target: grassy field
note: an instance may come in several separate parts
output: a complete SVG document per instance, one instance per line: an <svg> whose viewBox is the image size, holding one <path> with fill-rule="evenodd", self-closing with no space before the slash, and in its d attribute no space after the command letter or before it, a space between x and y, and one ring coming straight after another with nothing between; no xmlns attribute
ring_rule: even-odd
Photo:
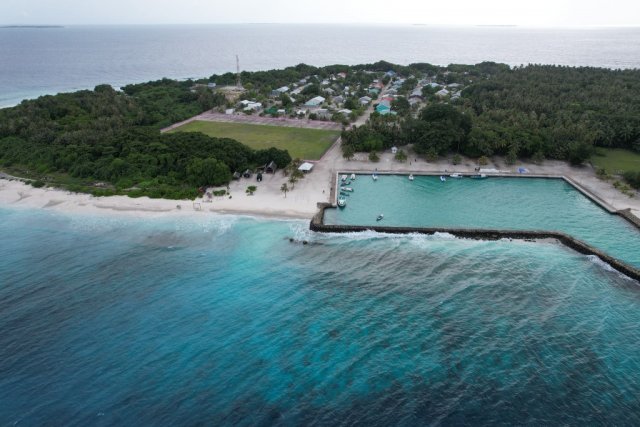
<svg viewBox="0 0 640 427"><path fill-rule="evenodd" d="M228 123L204 121L195 121L185 124L171 132L200 132L213 137L224 137L234 139L254 149L263 149L273 147L280 149L287 149L292 158L297 158L309 160L318 160L339 136L339 131L287 127L238 123Z"/></svg>
<svg viewBox="0 0 640 427"><path fill-rule="evenodd" d="M604 168L608 174L619 174L628 171L640 171L640 154L628 150L620 149L616 149L598 148L595 154L590 159L595 168Z"/></svg>

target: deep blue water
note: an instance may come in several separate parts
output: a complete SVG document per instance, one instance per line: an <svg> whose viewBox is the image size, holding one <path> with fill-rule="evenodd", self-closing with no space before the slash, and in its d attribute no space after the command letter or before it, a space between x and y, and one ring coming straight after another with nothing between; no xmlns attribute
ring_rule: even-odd
<svg viewBox="0 0 640 427"><path fill-rule="evenodd" d="M511 178L495 177L479 180L466 178L441 181L438 176L416 176L414 181L409 181L407 175L380 175L376 182L369 175L361 175L349 185L354 191L348 195L345 209L330 209L325 211L325 224L373 225L451 228L470 228L560 231L579 239L633 266L640 268L640 231L620 216L610 214L561 179ZM384 214L384 220L379 223L375 220L380 213Z"/></svg>
<svg viewBox="0 0 640 427"><path fill-rule="evenodd" d="M137 26L75 26L63 28L0 28L0 107L18 104L22 99L65 91L92 88L97 84L108 83L117 86L162 78L199 78L236 69L235 54L239 55L242 70L264 70L306 63L314 65L371 63L382 59L396 63L426 62L443 65L454 63L476 63L487 60L517 65L532 63L593 66L615 68L640 68L640 28L546 29L499 27L453 27L342 25L248 25Z"/></svg>
<svg viewBox="0 0 640 427"><path fill-rule="evenodd" d="M556 244L466 241L446 236L387 236L371 233L334 236L310 234L306 222L266 221L203 214L201 219L140 220L0 209L0 425L212 425L301 424L334 425L499 424L638 425L640 421L640 286L595 261Z"/></svg>

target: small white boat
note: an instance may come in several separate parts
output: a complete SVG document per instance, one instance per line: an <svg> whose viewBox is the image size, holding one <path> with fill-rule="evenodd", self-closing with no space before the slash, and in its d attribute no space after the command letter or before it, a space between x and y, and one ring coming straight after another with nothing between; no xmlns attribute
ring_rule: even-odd
<svg viewBox="0 0 640 427"><path fill-rule="evenodd" d="M487 178L487 175L485 174L478 174L474 175L471 175L470 178L475 179L483 179Z"/></svg>
<svg viewBox="0 0 640 427"><path fill-rule="evenodd" d="M337 205L342 208L346 206L346 197L345 199L342 195L341 197L339 197L337 201Z"/></svg>
<svg viewBox="0 0 640 427"><path fill-rule="evenodd" d="M447 181L446 180L446 177L442 175L440 177L440 181L443 182Z"/></svg>
<svg viewBox="0 0 640 427"><path fill-rule="evenodd" d="M345 175L347 174L343 175L342 174L341 179L343 182L347 180L347 175Z"/></svg>
<svg viewBox="0 0 640 427"><path fill-rule="evenodd" d="M377 181L378 177L377 174L373 173L375 174L372 174L372 179L375 181Z"/></svg>
<svg viewBox="0 0 640 427"><path fill-rule="evenodd" d="M381 221L384 217L385 216L381 213L376 219L376 221Z"/></svg>
<svg viewBox="0 0 640 427"><path fill-rule="evenodd" d="M414 180L414 177L411 173L408 178L411 182L412 181Z"/></svg>
<svg viewBox="0 0 640 427"><path fill-rule="evenodd" d="M459 173L454 173L450 175L450 177L455 179L459 179L463 178L463 175Z"/></svg>
<svg viewBox="0 0 640 427"><path fill-rule="evenodd" d="M355 173L352 173L350 177L351 180L355 180L356 178L356 177Z"/></svg>
<svg viewBox="0 0 640 427"><path fill-rule="evenodd" d="M354 191L353 188L349 187L340 187L340 190L343 191L348 192L352 192Z"/></svg>

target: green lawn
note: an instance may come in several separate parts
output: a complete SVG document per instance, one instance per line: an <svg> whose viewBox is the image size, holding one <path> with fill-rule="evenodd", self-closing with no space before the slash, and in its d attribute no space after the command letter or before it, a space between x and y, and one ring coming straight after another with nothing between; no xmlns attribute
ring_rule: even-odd
<svg viewBox="0 0 640 427"><path fill-rule="evenodd" d="M286 127L278 126L237 123L228 123L204 121L194 121L177 128L172 132L200 132L213 137L222 137L234 139L254 149L263 149L273 147L288 150L291 157L309 160L318 160L338 137L340 132L327 130Z"/></svg>
<svg viewBox="0 0 640 427"><path fill-rule="evenodd" d="M640 154L624 149L619 149L597 148L596 153L590 159L595 168L604 168L608 174L618 174L629 171L640 171Z"/></svg>

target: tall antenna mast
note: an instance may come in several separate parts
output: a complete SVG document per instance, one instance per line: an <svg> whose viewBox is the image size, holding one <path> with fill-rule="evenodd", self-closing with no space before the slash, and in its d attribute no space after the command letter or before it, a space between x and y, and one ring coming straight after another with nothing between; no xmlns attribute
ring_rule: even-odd
<svg viewBox="0 0 640 427"><path fill-rule="evenodd" d="M239 58L237 54L236 56L236 62L237 74L236 85L239 89L240 88L242 87L240 73Z"/></svg>

